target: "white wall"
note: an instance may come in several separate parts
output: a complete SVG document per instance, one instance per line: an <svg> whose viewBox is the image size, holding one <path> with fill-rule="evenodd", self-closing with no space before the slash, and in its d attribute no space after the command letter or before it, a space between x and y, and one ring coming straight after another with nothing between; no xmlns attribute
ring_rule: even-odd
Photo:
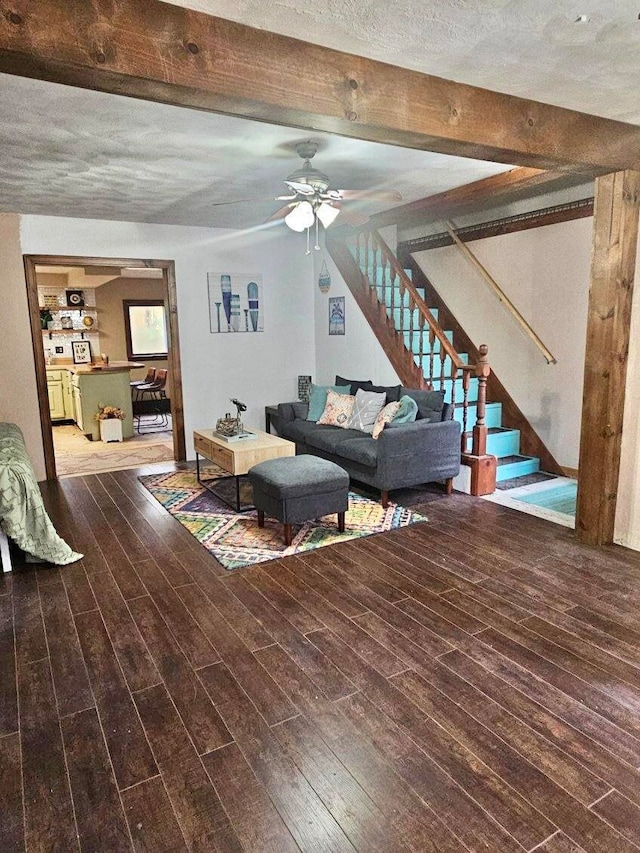
<svg viewBox="0 0 640 853"><path fill-rule="evenodd" d="M43 479L45 475L44 458L41 439L39 412L27 296L19 233L20 223L19 216L12 214L0 214L0 299L2 307L0 311L0 421L14 422L22 429L38 479Z"/></svg>
<svg viewBox="0 0 640 853"><path fill-rule="evenodd" d="M192 429L212 427L218 417L234 408L228 398L237 397L249 405L244 422L264 429L264 405L296 398L297 375L315 373L312 266L297 235L280 226L247 234L229 230L32 216L22 216L21 221L21 251L26 254L49 254L175 260L186 431L188 455L193 458ZM261 333L209 334L207 271L263 273L265 331ZM24 341L19 350L23 355L26 391L11 379L2 402L8 413L25 410L23 418L32 421L30 448L32 456L41 454L36 401L24 284L19 274L20 259L18 251L11 271L5 262L0 277L0 283L25 304L16 319L12 310L9 324L3 311L1 324L6 325L12 340Z"/></svg>
<svg viewBox="0 0 640 853"><path fill-rule="evenodd" d="M528 338L481 277L454 245L415 254L415 258L475 344L488 343L490 362L497 375L561 466L577 469L578 463L591 244L592 218L586 218L471 242L469 246L557 359L557 364L549 365L536 345Z"/></svg>
<svg viewBox="0 0 640 853"><path fill-rule="evenodd" d="M321 252L314 252L315 332L315 353L317 374L313 381L319 384L333 383L336 374L351 379L371 379L375 384L386 385L398 384L400 381L388 358L327 251L323 248ZM345 296L345 336L328 336L329 322L328 299L337 296ZM331 277L331 288L327 294L322 294L317 286L323 260L325 261ZM380 232L389 246L395 251L397 234L395 225Z"/></svg>

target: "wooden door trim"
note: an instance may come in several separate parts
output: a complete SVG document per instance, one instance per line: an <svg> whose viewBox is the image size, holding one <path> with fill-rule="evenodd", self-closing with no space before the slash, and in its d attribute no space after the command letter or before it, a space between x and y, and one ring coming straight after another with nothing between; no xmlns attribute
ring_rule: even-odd
<svg viewBox="0 0 640 853"><path fill-rule="evenodd" d="M101 258L82 256L39 255L23 255L25 272L39 410L47 480L55 480L57 476L47 389L47 382L43 340L39 317L39 305L36 272L36 265L57 266L98 266L118 268L137 267L161 270L169 311L168 333L169 337L169 376L173 434L174 461L186 461L186 453L183 396L178 321L175 264L173 260L118 258Z"/></svg>

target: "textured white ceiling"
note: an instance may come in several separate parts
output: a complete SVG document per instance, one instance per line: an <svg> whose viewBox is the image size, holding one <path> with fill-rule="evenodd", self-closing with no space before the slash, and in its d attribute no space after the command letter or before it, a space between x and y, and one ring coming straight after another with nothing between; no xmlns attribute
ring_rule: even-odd
<svg viewBox="0 0 640 853"><path fill-rule="evenodd" d="M243 228L259 224L283 204L270 199L285 192L284 178L303 163L295 152L295 143L308 138L302 131L0 74L0 211L159 223ZM370 189L377 187L398 189L407 202L505 170L508 166L450 157L317 133L312 136L321 144L313 164L329 174L334 188ZM267 201L216 207L213 203L264 195ZM385 207L368 203L358 208L370 214Z"/></svg>
<svg viewBox="0 0 640 853"><path fill-rule="evenodd" d="M459 81L562 106L640 124L638 85L640 78L640 3L636 0L446 0L266 0L168 0L173 3L293 37ZM580 14L588 16L586 23L575 23Z"/></svg>

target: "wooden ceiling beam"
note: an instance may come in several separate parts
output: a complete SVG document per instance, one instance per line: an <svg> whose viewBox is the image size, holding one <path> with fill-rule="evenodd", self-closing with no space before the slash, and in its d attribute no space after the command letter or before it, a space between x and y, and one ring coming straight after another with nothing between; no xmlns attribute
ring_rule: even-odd
<svg viewBox="0 0 640 853"><path fill-rule="evenodd" d="M474 87L293 39L154 0L9 0L0 0L0 71L86 88L301 128L312 133L319 130L372 141L523 166L581 172L589 176L626 168L640 169L640 127Z"/></svg>
<svg viewBox="0 0 640 853"><path fill-rule="evenodd" d="M579 184L589 179L583 175L531 168L519 167L482 179L378 213L371 217L371 226L377 229L393 224L406 228L462 216L502 204Z"/></svg>

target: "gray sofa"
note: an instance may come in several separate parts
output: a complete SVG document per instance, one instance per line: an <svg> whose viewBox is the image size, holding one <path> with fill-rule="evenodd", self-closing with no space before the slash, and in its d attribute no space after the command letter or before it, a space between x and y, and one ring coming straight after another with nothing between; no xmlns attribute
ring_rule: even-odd
<svg viewBox="0 0 640 853"><path fill-rule="evenodd" d="M281 436L295 442L297 454L310 454L335 462L347 471L352 479L379 489L383 506L387 506L389 490L413 486L435 481L445 481L448 493L452 492L452 480L459 473L461 456L460 426L453 418L453 407L443 403L441 395L401 387L400 392L423 402L427 397L431 408L427 409L419 403L418 419L411 423L387 426L377 440L358 430L318 424L307 420L308 404L298 402L278 404L278 415L273 424Z"/></svg>

